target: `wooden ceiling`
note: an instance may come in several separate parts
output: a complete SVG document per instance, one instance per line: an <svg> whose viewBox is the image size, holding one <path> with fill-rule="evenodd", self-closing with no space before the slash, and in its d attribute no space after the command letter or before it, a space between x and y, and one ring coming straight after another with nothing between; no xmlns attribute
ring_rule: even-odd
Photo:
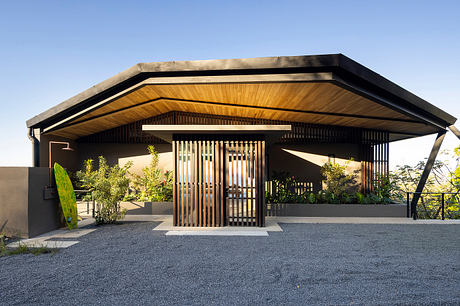
<svg viewBox="0 0 460 306"><path fill-rule="evenodd" d="M129 123L171 111L177 111L278 120L309 123L370 128L402 133L430 133L435 129L425 124L416 122L411 118L331 83L325 82L307 83L226 83L204 84L175 84L145 85L94 110L68 123L64 127L48 132L51 134L73 139L88 135Z"/></svg>

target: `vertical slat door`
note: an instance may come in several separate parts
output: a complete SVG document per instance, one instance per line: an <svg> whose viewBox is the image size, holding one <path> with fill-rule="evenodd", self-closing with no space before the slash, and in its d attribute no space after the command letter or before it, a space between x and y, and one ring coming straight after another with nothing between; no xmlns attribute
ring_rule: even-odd
<svg viewBox="0 0 460 306"><path fill-rule="evenodd" d="M264 190L265 172L265 142L260 140L231 140L187 139L182 138L173 140L173 151L175 172L174 177L174 197L173 218L175 226L188 226L209 227L229 225L250 226L264 226L265 220L265 194Z"/></svg>
<svg viewBox="0 0 460 306"><path fill-rule="evenodd" d="M227 195L226 199L227 209L227 221L228 225L250 226L264 226L265 222L265 168L265 141L244 140L246 141L231 141L227 142L226 153L226 162L227 176L226 187Z"/></svg>
<svg viewBox="0 0 460 306"><path fill-rule="evenodd" d="M218 141L181 139L173 140L174 158L174 167L175 171L174 180L173 218L175 226L191 226L200 227L225 226L224 202L225 186L224 180L223 161L224 146L223 141Z"/></svg>

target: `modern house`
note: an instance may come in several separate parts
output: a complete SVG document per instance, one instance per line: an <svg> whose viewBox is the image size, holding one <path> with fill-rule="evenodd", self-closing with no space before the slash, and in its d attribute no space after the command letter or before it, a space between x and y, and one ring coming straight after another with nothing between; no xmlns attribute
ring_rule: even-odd
<svg viewBox="0 0 460 306"><path fill-rule="evenodd" d="M182 226L265 225L265 194L266 182L274 171L286 171L305 182L312 191L321 189L320 166L329 160L353 160L352 167L360 172L359 181L363 192L371 192L374 179L379 175L388 175L389 142L437 133L438 137L430 157L433 161L447 129L455 123L456 118L347 57L341 54L324 55L217 60L140 63L28 120L29 137L33 143L33 159L35 167L48 167L51 162L57 161L67 168L74 171L80 168L85 159L104 155L110 163L122 163L132 159L139 168L149 161L145 157L147 144L154 144L160 153L160 165L174 171L174 224ZM62 151L63 146L73 148L73 151ZM431 170L428 162L427 173Z"/></svg>

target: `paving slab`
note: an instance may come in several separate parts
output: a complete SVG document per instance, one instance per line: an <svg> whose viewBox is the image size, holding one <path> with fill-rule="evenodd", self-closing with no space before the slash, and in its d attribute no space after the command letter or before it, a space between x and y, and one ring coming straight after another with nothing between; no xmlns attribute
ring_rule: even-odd
<svg viewBox="0 0 460 306"><path fill-rule="evenodd" d="M57 229L43 234L33 238L26 239L22 239L8 244L7 247L10 248L16 248L22 245L33 248L45 247L54 249L58 249L67 248L76 244L80 242L76 240L54 240L57 239L76 239L86 235L97 230L96 228L80 228L94 224L94 219L88 218L89 219L84 219L78 222L78 229L70 230L66 228Z"/></svg>
<svg viewBox="0 0 460 306"><path fill-rule="evenodd" d="M268 232L266 231L262 231L240 230L236 231L232 230L221 231L211 230L205 230L201 231L191 230L186 231L186 230L175 231L173 230L174 231L169 231L164 234L167 236L269 236Z"/></svg>

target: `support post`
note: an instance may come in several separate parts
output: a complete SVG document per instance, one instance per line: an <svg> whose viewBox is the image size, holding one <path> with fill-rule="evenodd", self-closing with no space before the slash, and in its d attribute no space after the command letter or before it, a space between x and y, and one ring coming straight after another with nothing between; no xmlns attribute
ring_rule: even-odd
<svg viewBox="0 0 460 306"><path fill-rule="evenodd" d="M406 195L407 196L406 203L406 207L407 205L406 210L407 210L406 213L406 217L409 218L410 218L410 205L409 207L410 203L409 205L410 201L410 194L408 191Z"/></svg>
<svg viewBox="0 0 460 306"><path fill-rule="evenodd" d="M436 158L446 134L447 129L443 131L439 132L437 136L428 159L426 163L425 167L421 176L415 192L412 199L411 206L411 210L414 221L416 218L416 206L423 190L426 182L434 164Z"/></svg>
<svg viewBox="0 0 460 306"><path fill-rule="evenodd" d="M452 126L449 126L449 128L453 133L454 134L460 139L460 132L454 125L450 125Z"/></svg>

